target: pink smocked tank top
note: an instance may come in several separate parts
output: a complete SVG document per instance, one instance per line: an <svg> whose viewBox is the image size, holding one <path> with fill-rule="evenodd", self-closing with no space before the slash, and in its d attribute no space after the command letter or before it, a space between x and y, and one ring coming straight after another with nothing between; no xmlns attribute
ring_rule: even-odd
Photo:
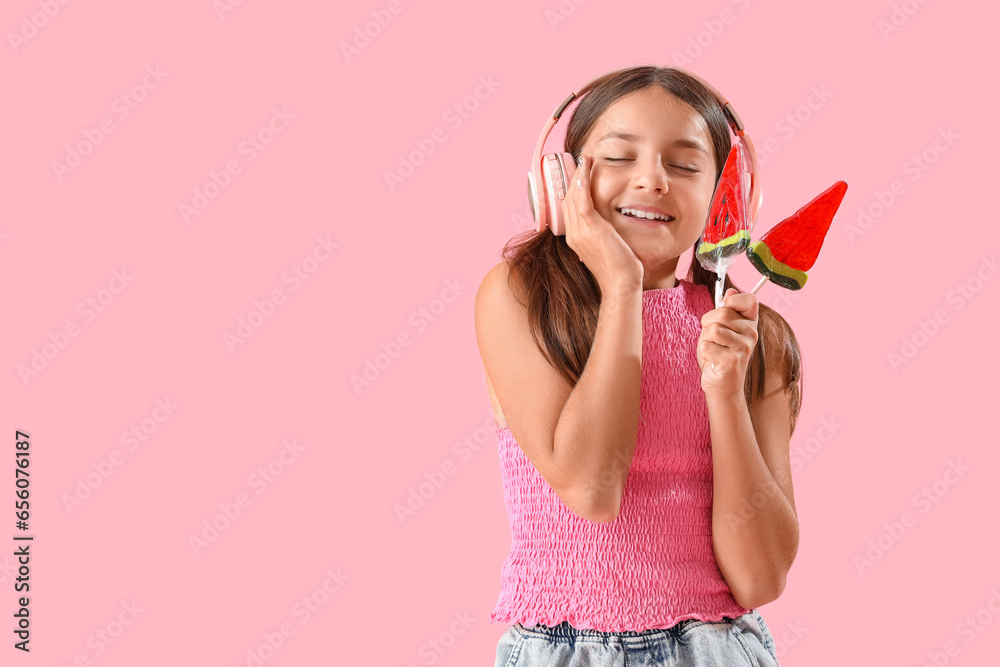
<svg viewBox="0 0 1000 667"><path fill-rule="evenodd" d="M687 618L713 621L750 612L736 603L714 557L711 526L713 481L711 441L706 399L701 388L696 352L703 314L715 307L707 287L679 279L675 288L644 290L642 308L643 332L639 423L636 447L624 490L619 516L612 523L589 522L570 511L521 450L507 427L497 429L505 501L513 542L501 572L501 593L490 622L553 626L567 620L574 628L616 632L670 627Z"/></svg>

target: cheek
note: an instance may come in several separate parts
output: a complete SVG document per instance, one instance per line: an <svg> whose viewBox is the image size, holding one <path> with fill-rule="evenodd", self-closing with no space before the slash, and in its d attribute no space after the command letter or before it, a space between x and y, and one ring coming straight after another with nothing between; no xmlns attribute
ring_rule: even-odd
<svg viewBox="0 0 1000 667"><path fill-rule="evenodd" d="M599 210L605 210L610 211L611 207L611 201L617 191L615 186L608 178L602 178L599 180L595 180L592 185L591 192L595 208Z"/></svg>
<svg viewBox="0 0 1000 667"><path fill-rule="evenodd" d="M703 185L692 190L690 194L689 201L690 205L695 209L703 212L707 215L708 209L710 208L712 197L714 193L714 184L710 183L707 186Z"/></svg>

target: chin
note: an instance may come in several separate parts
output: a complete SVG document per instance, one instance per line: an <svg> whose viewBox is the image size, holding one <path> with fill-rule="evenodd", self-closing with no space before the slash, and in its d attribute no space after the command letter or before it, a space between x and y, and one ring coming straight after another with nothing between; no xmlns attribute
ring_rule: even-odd
<svg viewBox="0 0 1000 667"><path fill-rule="evenodd" d="M646 249L642 255L636 254L644 264L647 263L651 266L657 266L662 264L679 258L689 252L694 246L697 240L689 242L691 243L683 242L665 243L656 249Z"/></svg>

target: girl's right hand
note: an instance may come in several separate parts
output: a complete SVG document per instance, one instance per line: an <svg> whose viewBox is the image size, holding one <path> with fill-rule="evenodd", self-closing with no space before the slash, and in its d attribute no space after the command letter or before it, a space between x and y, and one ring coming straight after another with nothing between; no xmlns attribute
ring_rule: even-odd
<svg viewBox="0 0 1000 667"><path fill-rule="evenodd" d="M581 156L581 163L576 170L568 189L563 205L567 244L573 249L597 280L603 293L620 285L637 286L641 291L644 272L644 266L633 251L610 222L602 217L594 208L591 192L591 171L593 163L591 156Z"/></svg>

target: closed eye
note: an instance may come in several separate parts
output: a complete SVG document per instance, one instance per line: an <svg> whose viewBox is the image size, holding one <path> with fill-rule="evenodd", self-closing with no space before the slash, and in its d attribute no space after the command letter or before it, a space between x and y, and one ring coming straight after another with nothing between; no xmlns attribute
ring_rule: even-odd
<svg viewBox="0 0 1000 667"><path fill-rule="evenodd" d="M668 165L674 168L687 172L692 173L698 173L699 170L694 168L689 168L683 167L679 165ZM613 158L609 157L604 160L611 162L625 162L634 161L633 159L619 158Z"/></svg>

